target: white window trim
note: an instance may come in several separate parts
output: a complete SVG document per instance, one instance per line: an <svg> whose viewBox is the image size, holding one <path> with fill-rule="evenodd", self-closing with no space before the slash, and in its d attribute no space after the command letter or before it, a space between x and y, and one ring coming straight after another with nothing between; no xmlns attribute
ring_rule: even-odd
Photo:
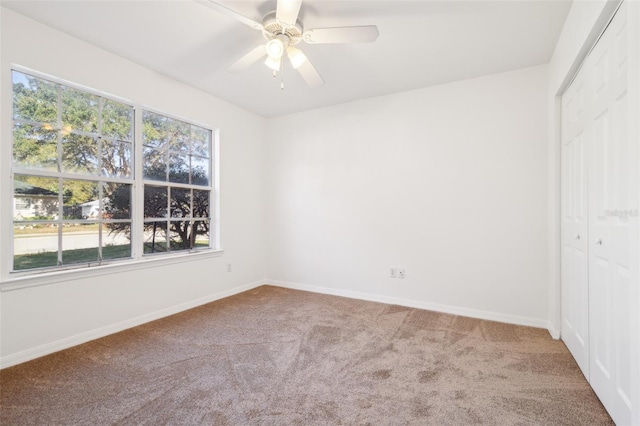
<svg viewBox="0 0 640 426"><path fill-rule="evenodd" d="M168 265L184 263L203 259L220 257L224 254L224 250L212 249L189 252L181 252L173 254L145 256L142 260L128 259L111 263L104 263L99 266L83 266L69 265L68 269L63 268L54 270L50 269L39 273L29 273L17 272L10 278L0 282L0 292L6 292L26 288L84 279L105 275L149 268Z"/></svg>
<svg viewBox="0 0 640 426"><path fill-rule="evenodd" d="M11 64L10 71L16 71L129 105L134 109L134 174L133 185L131 258L103 261L101 265L76 264L53 268L18 271L13 271L13 208L11 184L13 180L13 173L4 175L0 179L1 187L7 189L2 197L4 207L0 211L0 227L3 235L11 235L7 244L3 244L1 251L5 260L1 265L0 292L114 273L156 266L159 261L165 264L181 263L204 258L219 257L225 252L221 249L220 232L220 157L220 131L218 127L183 117L144 105L140 103L15 64ZM142 175L142 111L149 111L207 129L211 131L211 154L210 185L201 189L210 191L210 232L214 233L210 240L210 248L157 254L144 254L142 234L144 220L142 213L144 206L144 181ZM0 103L10 106L0 117L4 139L9 141L0 151L8 153L3 160L8 170L13 170L12 160L13 142L13 95L12 72L9 72L6 79L8 91L0 90L3 97Z"/></svg>

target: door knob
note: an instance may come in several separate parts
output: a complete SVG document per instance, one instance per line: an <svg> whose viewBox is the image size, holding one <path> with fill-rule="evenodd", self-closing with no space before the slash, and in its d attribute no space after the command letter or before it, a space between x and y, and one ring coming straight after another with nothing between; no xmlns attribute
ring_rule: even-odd
<svg viewBox="0 0 640 426"><path fill-rule="evenodd" d="M580 240L581 236L580 238L580 234L576 234L575 237L576 240Z"/></svg>
<svg viewBox="0 0 640 426"><path fill-rule="evenodd" d="M603 243L602 239L598 238L598 240L597 238L595 242L596 244L597 245L602 245Z"/></svg>

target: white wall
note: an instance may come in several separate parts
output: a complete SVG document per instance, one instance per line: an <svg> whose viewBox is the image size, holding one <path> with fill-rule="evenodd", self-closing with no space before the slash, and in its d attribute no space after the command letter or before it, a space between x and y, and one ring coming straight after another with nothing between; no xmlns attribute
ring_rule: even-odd
<svg viewBox="0 0 640 426"><path fill-rule="evenodd" d="M560 334L561 325L560 294L560 149L561 97L586 56L606 26L621 0L581 0L573 2L549 65L549 81L547 99L549 117L548 132L548 177L548 190L549 246L548 250L549 262L549 310L548 314L551 333L557 338Z"/></svg>
<svg viewBox="0 0 640 426"><path fill-rule="evenodd" d="M271 119L268 123L267 197L268 231L268 279L277 284L417 306L531 325L547 326L548 263L547 252L547 66L541 66L387 96ZM405 267L406 279L389 279L389 267Z"/></svg>
<svg viewBox="0 0 640 426"><path fill-rule="evenodd" d="M19 15L7 9L1 9L1 20L0 106L3 111L11 110L10 64L16 64L137 102L149 107L221 129L221 233L223 257L201 259L172 264L156 263L154 267L83 278L66 276L57 278L45 285L2 292L0 306L0 355L4 366L168 313L264 282L264 261L262 200L263 188L263 132L265 120L248 112ZM10 217L11 191L7 173L3 172L0 182L3 196L0 216L3 220L0 250L3 266L2 277L6 284L10 254L7 238L10 228L3 218ZM9 114L2 114L0 159L2 171L8 171L10 164L11 127ZM233 262L233 273L225 272L225 264Z"/></svg>

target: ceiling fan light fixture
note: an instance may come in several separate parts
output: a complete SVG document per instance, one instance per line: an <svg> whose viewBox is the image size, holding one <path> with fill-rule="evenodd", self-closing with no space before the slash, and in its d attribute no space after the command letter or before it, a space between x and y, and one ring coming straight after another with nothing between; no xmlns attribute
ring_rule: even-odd
<svg viewBox="0 0 640 426"><path fill-rule="evenodd" d="M303 64L307 61L307 57L301 50L291 46L287 50L287 54L293 68L297 69Z"/></svg>
<svg viewBox="0 0 640 426"><path fill-rule="evenodd" d="M265 64L266 66L274 71L279 71L280 69L281 62L281 58L273 58L269 56L266 57Z"/></svg>
<svg viewBox="0 0 640 426"><path fill-rule="evenodd" d="M284 53L284 45L283 41L278 38L271 39L273 40L268 41L265 47L267 55L271 59L279 60Z"/></svg>

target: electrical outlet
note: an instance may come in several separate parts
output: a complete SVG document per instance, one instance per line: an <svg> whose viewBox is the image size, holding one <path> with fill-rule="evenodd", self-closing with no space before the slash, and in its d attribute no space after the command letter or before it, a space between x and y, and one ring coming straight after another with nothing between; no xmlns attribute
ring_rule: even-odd
<svg viewBox="0 0 640 426"><path fill-rule="evenodd" d="M397 277L397 273L396 268L391 268L390 271L390 278L395 278Z"/></svg>
<svg viewBox="0 0 640 426"><path fill-rule="evenodd" d="M401 279L404 279L405 277L405 272L404 268L398 268L397 271L397 277Z"/></svg>
<svg viewBox="0 0 640 426"><path fill-rule="evenodd" d="M227 263L227 269L226 267L227 272L232 272L232 265L231 263Z"/></svg>

